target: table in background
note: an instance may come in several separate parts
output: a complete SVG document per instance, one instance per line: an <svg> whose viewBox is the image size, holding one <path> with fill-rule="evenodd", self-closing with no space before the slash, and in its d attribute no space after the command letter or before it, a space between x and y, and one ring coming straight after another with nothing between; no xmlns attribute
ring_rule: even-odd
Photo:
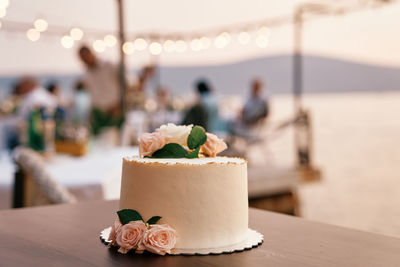
<svg viewBox="0 0 400 267"><path fill-rule="evenodd" d="M121 173L122 169L122 157L138 155L138 147L100 147L93 145L87 155L80 157L75 157L63 154L56 154L45 162L45 168L53 178L59 182L77 196L79 200L92 199L115 199L119 198ZM16 169L12 161L10 152L3 150L0 154L0 209L11 208L11 197L14 180L14 173Z"/></svg>
<svg viewBox="0 0 400 267"><path fill-rule="evenodd" d="M250 227L264 233L265 242L257 248L239 253L227 254L212 256L160 256L148 254L142 255L122 255L102 244L99 239L99 232L114 221L118 205L118 201L98 201L77 204L58 205L45 207L0 211L0 253L1 265L10 266L244 266L248 267L259 266L400 266L400 239L364 232L317 223L298 218L254 209L250 209L249 220Z"/></svg>

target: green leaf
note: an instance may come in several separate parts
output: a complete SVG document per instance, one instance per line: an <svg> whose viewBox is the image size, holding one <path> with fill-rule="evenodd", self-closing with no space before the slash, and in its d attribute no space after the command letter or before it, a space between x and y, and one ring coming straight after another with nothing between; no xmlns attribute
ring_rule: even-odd
<svg viewBox="0 0 400 267"><path fill-rule="evenodd" d="M162 148L158 150L153 153L152 158L183 158L187 155L187 151L180 145L176 143L170 143L168 144L167 144Z"/></svg>
<svg viewBox="0 0 400 267"><path fill-rule="evenodd" d="M200 149L200 146L198 147L194 150L186 155L185 157L190 159L194 158L198 158L198 154Z"/></svg>
<svg viewBox="0 0 400 267"><path fill-rule="evenodd" d="M194 149L198 147L199 147L205 143L207 139L206 132L204 128L200 126L194 126L189 134L187 142L189 149Z"/></svg>
<svg viewBox="0 0 400 267"><path fill-rule="evenodd" d="M163 217L158 216L154 216L150 218L147 222L148 224L153 225L151 224L155 224Z"/></svg>
<svg viewBox="0 0 400 267"><path fill-rule="evenodd" d="M119 218L122 224L124 225L130 222L130 221L134 221L143 220L142 216L135 210L129 209L124 209L117 212Z"/></svg>

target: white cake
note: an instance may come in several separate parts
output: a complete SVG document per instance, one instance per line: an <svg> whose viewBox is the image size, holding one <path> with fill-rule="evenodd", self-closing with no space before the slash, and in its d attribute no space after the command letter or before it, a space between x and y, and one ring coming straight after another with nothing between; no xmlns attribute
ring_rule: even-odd
<svg viewBox="0 0 400 267"><path fill-rule="evenodd" d="M155 215L161 216L160 224L166 224L175 229L178 237L175 247L177 249L194 249L226 247L246 240L248 228L248 202L247 179L247 163L244 159L223 157L213 157L190 159L181 158L174 159L128 157L123 159L123 166L121 188L120 209L135 209L145 218L149 218Z"/></svg>

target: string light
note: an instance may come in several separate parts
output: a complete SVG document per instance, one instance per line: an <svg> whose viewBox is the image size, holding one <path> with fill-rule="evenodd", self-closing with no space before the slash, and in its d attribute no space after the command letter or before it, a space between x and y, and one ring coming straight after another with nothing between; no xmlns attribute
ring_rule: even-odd
<svg viewBox="0 0 400 267"><path fill-rule="evenodd" d="M264 48L268 46L269 40L269 38L268 37L264 35L261 35L256 38L256 42L257 46L261 47L259 48Z"/></svg>
<svg viewBox="0 0 400 267"><path fill-rule="evenodd" d="M210 47L211 43L210 39L207 37L201 37L200 39L201 45L201 49L208 49Z"/></svg>
<svg viewBox="0 0 400 267"><path fill-rule="evenodd" d="M241 32L240 32L238 36L238 40L240 44L244 45L249 43L251 38L249 33L245 31Z"/></svg>
<svg viewBox="0 0 400 267"><path fill-rule="evenodd" d="M226 32L224 32L222 33L216 37L215 42L214 40L214 45L218 48L220 49L225 47L229 44L230 40L230 35Z"/></svg>
<svg viewBox="0 0 400 267"><path fill-rule="evenodd" d="M190 44L191 49L194 51L200 51L202 47L202 45L200 39L193 39Z"/></svg>
<svg viewBox="0 0 400 267"><path fill-rule="evenodd" d="M179 40L175 42L175 48L177 52L182 53L186 51L187 47L187 46L186 42L182 40Z"/></svg>
<svg viewBox="0 0 400 267"><path fill-rule="evenodd" d="M0 9L6 9L9 5L9 0L0 0Z"/></svg>
<svg viewBox="0 0 400 267"><path fill-rule="evenodd" d="M62 46L63 46L63 47L68 49L73 47L74 43L74 39L70 36L68 35L66 35L62 37L60 41Z"/></svg>
<svg viewBox="0 0 400 267"><path fill-rule="evenodd" d="M70 34L71 38L75 41L78 41L82 39L84 35L83 31L79 28L75 28L77 27L70 29Z"/></svg>
<svg viewBox="0 0 400 267"><path fill-rule="evenodd" d="M102 40L95 40L93 43L93 48L96 52L101 53L105 51L106 47L106 45L104 41Z"/></svg>
<svg viewBox="0 0 400 267"><path fill-rule="evenodd" d="M122 47L123 52L128 55L130 55L134 52L135 48L133 43L131 42L125 42Z"/></svg>
<svg viewBox="0 0 400 267"><path fill-rule="evenodd" d="M160 43L156 42L152 42L149 47L149 52L153 55L159 55L162 51L162 47Z"/></svg>
<svg viewBox="0 0 400 267"><path fill-rule="evenodd" d="M268 27L264 26L260 27L258 30L258 34L261 35L268 37L270 33L270 29Z"/></svg>
<svg viewBox="0 0 400 267"><path fill-rule="evenodd" d="M35 29L40 32L43 32L47 30L48 26L48 24L46 20L42 19L37 19L36 21L35 19L34 25Z"/></svg>
<svg viewBox="0 0 400 267"><path fill-rule="evenodd" d="M31 28L33 29L29 29L26 33L26 35L29 40L34 42L39 40L40 38L40 32L35 29Z"/></svg>
<svg viewBox="0 0 400 267"><path fill-rule="evenodd" d="M116 45L117 41L117 40L114 36L109 34L110 35L106 35L104 38L104 41L107 47L112 47Z"/></svg>
<svg viewBox="0 0 400 267"><path fill-rule="evenodd" d="M3 18L6 14L6 8L1 8L0 6L0 18Z"/></svg>
<svg viewBox="0 0 400 267"><path fill-rule="evenodd" d="M134 46L136 50L141 51L145 50L147 47L147 43L145 39L141 38L137 38L134 42Z"/></svg>
<svg viewBox="0 0 400 267"><path fill-rule="evenodd" d="M171 40L166 40L163 45L163 48L166 52L170 53L175 51L175 42Z"/></svg>

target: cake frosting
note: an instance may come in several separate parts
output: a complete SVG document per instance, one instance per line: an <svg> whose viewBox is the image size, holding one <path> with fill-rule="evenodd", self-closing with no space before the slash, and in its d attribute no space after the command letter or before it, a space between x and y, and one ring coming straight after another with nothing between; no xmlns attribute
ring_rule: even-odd
<svg viewBox="0 0 400 267"><path fill-rule="evenodd" d="M167 224L175 230L177 234L176 249L190 249L215 248L227 246L241 242L246 238L248 225L247 163L244 159L223 157L215 157L188 159L183 158L173 159L126 157L123 161L120 204L120 209L134 209L140 212L145 219L155 215L161 215L160 224Z"/></svg>
<svg viewBox="0 0 400 267"><path fill-rule="evenodd" d="M202 127L189 125L177 126L172 124L162 126L153 133L144 133L139 139L139 157L123 157L120 201L118 215L110 231L109 237L111 246L119 247L118 251L123 254L134 250L137 254L146 251L160 255L182 253L193 253L193 251L232 251L232 246L247 244L249 234L248 217L247 161L239 158L217 157L217 154L227 149L227 144L217 136L207 132Z"/></svg>

